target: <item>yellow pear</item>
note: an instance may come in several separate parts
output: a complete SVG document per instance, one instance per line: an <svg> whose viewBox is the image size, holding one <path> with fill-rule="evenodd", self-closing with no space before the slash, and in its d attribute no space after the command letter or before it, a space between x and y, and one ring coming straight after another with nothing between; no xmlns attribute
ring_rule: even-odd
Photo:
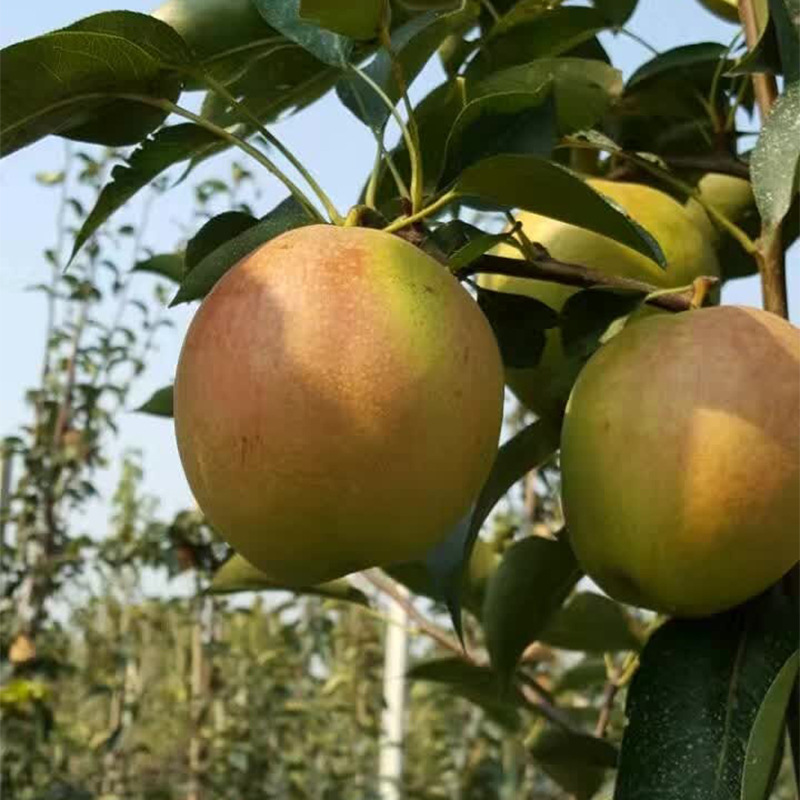
<svg viewBox="0 0 800 800"><path fill-rule="evenodd" d="M494 462L502 416L503 376L498 348L489 324L463 286L440 264L401 238L372 229L315 225L284 233L244 258L219 281L193 318L179 359L174 392L176 434L183 467L199 505L219 532L249 561L270 578L285 585L309 586L364 568L420 559L468 510Z"/></svg>
<svg viewBox="0 0 800 800"><path fill-rule="evenodd" d="M650 317L626 328L594 354L580 374L569 398L562 435L561 467L564 511L571 542L581 566L605 591L618 600L679 616L701 616L723 611L765 590L796 563L800 554L800 331L788 322L761 310L730 306Z"/></svg>
<svg viewBox="0 0 800 800"><path fill-rule="evenodd" d="M701 198L734 223L740 220L743 214L755 205L755 200L750 182L743 178L717 173L708 173L701 178L697 185ZM704 207L695 198L690 198L685 205L688 214L703 232L707 239L717 246L723 238L724 232L709 216Z"/></svg>
<svg viewBox="0 0 800 800"><path fill-rule="evenodd" d="M538 215L522 212L518 217L528 238L545 246L553 257L562 261L579 264L610 274L639 279L663 288L687 285L700 275L718 276L719 265L712 245L681 204L666 194L645 185L590 179L588 184L621 207L657 240L667 260L667 268L663 269L652 260L628 247L591 231ZM507 383L520 401L538 414L555 413L562 409L570 386L561 379L567 363L559 330L548 331L546 347L536 368L507 369ZM578 289L544 281L485 275L479 281L485 288L531 296L558 311ZM520 252L509 245L502 245L494 251L499 255L520 258Z"/></svg>

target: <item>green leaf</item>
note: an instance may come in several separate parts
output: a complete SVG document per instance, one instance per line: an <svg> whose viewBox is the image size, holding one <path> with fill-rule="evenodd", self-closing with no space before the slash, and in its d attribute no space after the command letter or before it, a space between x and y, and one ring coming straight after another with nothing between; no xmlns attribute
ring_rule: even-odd
<svg viewBox="0 0 800 800"><path fill-rule="evenodd" d="M798 190L798 174L800 170L800 81L787 86L785 94L778 98L763 127L751 158L751 177L757 205L763 221L769 229L775 229L785 217Z"/></svg>
<svg viewBox="0 0 800 800"><path fill-rule="evenodd" d="M583 362L600 346L602 336L613 322L631 313L642 304L643 296L640 292L591 288L579 292L568 298L561 310L560 323L564 351L568 358Z"/></svg>
<svg viewBox="0 0 800 800"><path fill-rule="evenodd" d="M634 633L631 621L621 605L604 596L586 592L574 594L552 617L540 634L540 640L556 648L599 653L640 649L642 643Z"/></svg>
<svg viewBox="0 0 800 800"><path fill-rule="evenodd" d="M205 258L215 250L259 223L252 215L237 211L228 211L217 215L207 221L187 244L185 256L185 271L187 275Z"/></svg>
<svg viewBox="0 0 800 800"><path fill-rule="evenodd" d="M784 75L787 84L796 83L800 78L800 0L769 0L770 21L774 27Z"/></svg>
<svg viewBox="0 0 800 800"><path fill-rule="evenodd" d="M595 657L586 657L573 666L564 671L557 680L554 689L555 693L577 692L584 693L590 690L602 687L607 682L607 667L603 658Z"/></svg>
<svg viewBox="0 0 800 800"><path fill-rule="evenodd" d="M505 292L499 292L477 287L477 303L489 321L497 339L504 366L511 368L524 368L535 367L539 362L546 343L545 331L558 326L559 315L543 302L527 296Z"/></svg>
<svg viewBox="0 0 800 800"><path fill-rule="evenodd" d="M178 283L182 280L184 273L184 253L166 253L152 256L150 258L137 262L131 271L154 274L168 279Z"/></svg>
<svg viewBox="0 0 800 800"><path fill-rule="evenodd" d="M498 155L484 160L470 167L461 174L452 188L457 196L478 198L507 207L520 208L588 229L624 244L652 259L663 266L666 261L657 242L628 215L569 170L557 164L534 156Z"/></svg>
<svg viewBox="0 0 800 800"><path fill-rule="evenodd" d="M300 0L299 12L301 17L333 32L355 39L369 40L377 36L384 6L384 0L361 0L357 3L347 0Z"/></svg>
<svg viewBox="0 0 800 800"><path fill-rule="evenodd" d="M256 8L267 23L298 44L322 62L332 66L345 67L349 60L354 45L352 40L339 34L324 30L314 24L304 21L300 15L300 0L282 0L278 3L273 0L252 0Z"/></svg>
<svg viewBox="0 0 800 800"><path fill-rule="evenodd" d="M600 121L610 107L622 94L623 83L620 71L601 61L579 58L565 57L541 59L495 72L479 82L468 84L468 94L472 98L500 92L538 92L542 86L549 84L554 97L559 133L563 135L592 127Z"/></svg>
<svg viewBox="0 0 800 800"><path fill-rule="evenodd" d="M550 58L567 53L577 46L590 40L599 32L608 27L608 20L598 9L575 7L548 9L544 14L540 11L531 22L520 16L518 22L509 19L510 15L505 18L506 22L497 26L468 66L465 74L469 81L479 80L492 73L513 65L529 63L542 58Z"/></svg>
<svg viewBox="0 0 800 800"><path fill-rule="evenodd" d="M713 42L702 42L678 47L657 55L637 69L631 76L627 84L627 89L631 89L639 85L669 73L677 72L691 78L691 71L699 65L704 65L710 63L717 63L727 55L727 49L724 45Z"/></svg>
<svg viewBox="0 0 800 800"><path fill-rule="evenodd" d="M434 583L435 595L446 602L456 631L460 638L462 633L460 595L465 565L469 564L480 529L494 506L516 482L531 470L541 466L558 450L560 435L560 425L549 419L539 419L506 442L500 447L491 471L470 514L456 526L450 534L427 555L426 563Z"/></svg>
<svg viewBox="0 0 800 800"><path fill-rule="evenodd" d="M479 619L489 578L496 568L500 558L492 544L477 538L473 548L468 566L464 571L460 596L463 606ZM421 561L396 564L383 568L386 573L416 594L433 599L437 599L437 594L427 565Z"/></svg>
<svg viewBox="0 0 800 800"><path fill-rule="evenodd" d="M509 233L505 231L497 234L489 233L458 218L439 225L423 243L422 247L439 257L446 256L451 270L456 274L495 246L509 239Z"/></svg>
<svg viewBox="0 0 800 800"><path fill-rule="evenodd" d="M254 225L218 247L202 258L186 276L170 305L173 306L204 297L225 272L254 250L284 232L313 223L303 207L292 196L283 201Z"/></svg>
<svg viewBox="0 0 800 800"><path fill-rule="evenodd" d="M594 0L595 7L605 15L609 22L616 27L620 27L626 23L632 15L638 4L638 0Z"/></svg>
<svg viewBox="0 0 800 800"><path fill-rule="evenodd" d="M111 173L111 181L103 188L92 210L84 222L76 238L70 258L70 262L83 245L112 214L131 199L138 191L146 186L160 174L174 164L187 159L196 151L217 138L196 124L188 123L163 128L147 139L131 154L125 164L115 166Z"/></svg>
<svg viewBox="0 0 800 800"><path fill-rule="evenodd" d="M776 753L780 753L786 726L786 716L792 691L797 681L800 662L798 651L795 651L787 660L773 681L759 709L749 737L745 757L742 785L741 800L765 800L769 797L774 771Z"/></svg>
<svg viewBox="0 0 800 800"><path fill-rule="evenodd" d="M613 119L608 121L607 131L625 150L667 154L710 153L718 146L706 105L709 98L719 107L728 107L728 95L740 88L725 73L733 64L725 58L726 48L718 43L699 43L673 49L657 56L643 66L631 77ZM749 108L753 98L751 86L747 83L741 101L744 108ZM710 97L715 86L715 96Z"/></svg>
<svg viewBox="0 0 800 800"><path fill-rule="evenodd" d="M547 774L577 800L588 800L593 797L603 782L605 770L616 767L618 755L617 748L608 741L586 734L576 733L547 723L539 726L528 746L528 751Z"/></svg>
<svg viewBox="0 0 800 800"><path fill-rule="evenodd" d="M360 605L369 606L369 601L365 594L357 589L347 579L339 579L302 589L286 587L269 579L259 570L238 554L234 555L215 572L208 592L212 594L228 594L249 591L273 591L280 590L292 592L301 595L309 595L355 603Z"/></svg>
<svg viewBox="0 0 800 800"><path fill-rule="evenodd" d="M478 236L474 237L450 254L448 260L451 270L456 272L468 266L478 258L496 246L508 240L509 234L504 232L496 234L480 231Z"/></svg>
<svg viewBox="0 0 800 800"><path fill-rule="evenodd" d="M175 101L180 94L181 82L176 70L191 63L192 55L182 40L169 26L147 15L124 11L96 14L63 29L9 46L0 51L0 151L4 156L53 133L113 146L135 143L161 124L167 115L165 110L130 101L115 100L115 96L124 93L141 95L151 99Z"/></svg>
<svg viewBox="0 0 800 800"><path fill-rule="evenodd" d="M467 28L475 21L476 7L469 3L464 8L452 13L429 12L420 15L394 30L391 37L393 51L405 81L409 85L419 73L447 35ZM375 130L382 130L391 113L379 96L357 75L349 74L337 84L337 93L341 101L356 117ZM402 94L391 59L387 51L383 47L363 70L384 92L395 105Z"/></svg>
<svg viewBox="0 0 800 800"><path fill-rule="evenodd" d="M548 84L543 84L538 91L520 92L509 92L485 95L468 103L456 119L447 140L445 151L444 167L440 180L441 186L453 182L465 168L485 158L498 154L527 154L549 157L556 143L555 109Z"/></svg>
<svg viewBox="0 0 800 800"><path fill-rule="evenodd" d="M482 620L488 650L494 667L505 682L510 681L519 659L526 647L537 639L555 611L559 608L582 574L566 537L551 539L535 536L529 536L514 543L505 553L489 584L483 610Z"/></svg>
<svg viewBox="0 0 800 800"><path fill-rule="evenodd" d="M685 800L689 797L727 800L740 797L746 751L759 711L775 679L797 647L797 611L792 602L773 590L732 611L703 619L669 621L652 636L642 654L640 667L629 689L626 709L628 720L622 745L615 800Z"/></svg>
<svg viewBox="0 0 800 800"><path fill-rule="evenodd" d="M450 258L457 252L465 247L475 240L481 239L487 235L483 230L460 219L455 219L441 224L436 227L423 245L429 244L433 246L434 250ZM503 234L503 238L507 238L507 234Z"/></svg>
<svg viewBox="0 0 800 800"><path fill-rule="evenodd" d="M520 728L519 708L524 706L524 701L516 688L510 687L504 691L498 682L497 675L490 669L469 663L462 659L454 657L423 662L415 665L406 673L410 680L425 681L443 684L452 692L469 700L480 707L493 719L504 727L515 732Z"/></svg>
<svg viewBox="0 0 800 800"><path fill-rule="evenodd" d="M136 409L137 412L164 417L173 417L173 386L171 385L157 390L145 403Z"/></svg>

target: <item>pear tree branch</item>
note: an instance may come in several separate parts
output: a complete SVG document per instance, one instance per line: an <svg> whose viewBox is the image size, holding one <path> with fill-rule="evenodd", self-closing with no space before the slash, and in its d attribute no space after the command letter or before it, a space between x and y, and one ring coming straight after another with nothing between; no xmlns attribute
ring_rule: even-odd
<svg viewBox="0 0 800 800"><path fill-rule="evenodd" d="M766 310L788 319L788 309L784 254L780 225L772 227L762 224L761 234L757 242L755 256L761 278L763 305ZM774 76L764 73L755 73L752 77L754 91L760 114L762 127L769 115L778 95L777 84ZM738 8L748 50L752 50L756 46L759 36L758 23L753 0L740 0Z"/></svg>
<svg viewBox="0 0 800 800"><path fill-rule="evenodd" d="M577 264L560 261L551 257L547 250L539 244L533 244L533 251L527 260L485 254L454 274L462 280L472 275L486 273L526 279L543 280L584 289L596 287L634 291L642 293L647 304L675 312L688 310L701 304L706 293L720 282L715 276L700 276L689 286L666 290L647 282L605 273L595 269Z"/></svg>

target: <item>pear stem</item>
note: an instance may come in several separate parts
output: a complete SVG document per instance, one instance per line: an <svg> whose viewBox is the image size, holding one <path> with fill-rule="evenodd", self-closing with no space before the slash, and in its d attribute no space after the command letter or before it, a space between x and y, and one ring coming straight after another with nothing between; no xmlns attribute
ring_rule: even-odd
<svg viewBox="0 0 800 800"><path fill-rule="evenodd" d="M408 216L399 218L383 229L386 233L392 233L423 219L431 215L457 198L458 194L454 191L449 191L442 195L427 206L416 212Z"/></svg>
<svg viewBox="0 0 800 800"><path fill-rule="evenodd" d="M411 182L411 196L413 205L415 191L420 194L420 205L421 203L421 178L420 174L421 160L419 160L419 151L409 128L395 107L391 100L376 82L364 71L354 65L350 65L351 69L377 94L386 106L395 121L399 127L411 160L412 171Z"/></svg>
<svg viewBox="0 0 800 800"><path fill-rule="evenodd" d="M189 120L243 151L264 167L284 184L289 191L317 222L325 221L318 210L298 186L275 165L271 160L255 147L229 131L190 111L166 99L150 97L143 95L120 93L112 96L122 99L138 102L158 108ZM98 97L108 97L111 95L98 93Z"/></svg>
<svg viewBox="0 0 800 800"><path fill-rule="evenodd" d="M401 64L392 45L390 31L385 19L379 31L380 42L387 52L390 60L395 81L400 91L406 114L408 131L414 146L408 149L411 166L411 193L412 211L416 211L422 207L424 186L423 169L419 132L414 113L408 94L408 88Z"/></svg>
<svg viewBox="0 0 800 800"><path fill-rule="evenodd" d="M198 77L206 83L211 90L230 103L242 117L251 122L268 143L274 146L301 175L320 201L334 224L342 225L344 220L330 199L312 175L301 162L275 135L271 133L249 109L246 105L238 100L228 91L226 87L205 72L199 72Z"/></svg>

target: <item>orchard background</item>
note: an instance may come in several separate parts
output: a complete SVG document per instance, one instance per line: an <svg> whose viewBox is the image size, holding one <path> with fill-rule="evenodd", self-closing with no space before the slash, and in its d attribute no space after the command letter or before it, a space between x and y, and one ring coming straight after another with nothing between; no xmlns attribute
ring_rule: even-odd
<svg viewBox="0 0 800 800"><path fill-rule="evenodd" d="M411 600L411 676L403 778L399 788L378 779L385 619L406 595L385 577L357 583L346 599L241 593L229 600L200 595L226 554L194 509L166 419L131 412L171 381L192 306L160 311L174 286L145 274L116 289L110 269L89 317L123 323L136 336L120 354L123 393L106 418L92 420L93 442L74 441L75 492L59 501L71 540L32 656L18 653L4 663L3 792L18 798L338 797L503 798L611 797L624 717L625 675L652 624L651 615L608 603L581 613L582 594L574 596L574 628L565 634L556 626L525 652L520 697L495 687L482 659L463 659L444 605L421 597ZM45 294L29 289L52 279L46 249L66 250L112 165L103 149L49 137L4 161L0 175L0 322L4 375L0 390L2 433L13 436L32 419L25 392L40 385L45 336ZM244 203L263 214L285 196L284 188L237 151L202 163L178 188L163 182L115 213L100 240L101 253L124 275L149 253L170 253L189 240L208 217ZM372 166L374 138L330 91L308 108L269 127L313 172L341 212L354 203ZM624 27L660 51L697 41L730 44L737 30L690 0L642 0ZM482 534L500 552L520 533L555 531L560 525L555 465L546 463L505 498ZM106 9L100 2L63 5L30 2L4 9L0 37L3 47ZM662 792L618 797L785 798L796 796L788 747L771 794L744 794L744 784L686 789L679 782L681 763L669 765ZM628 35L603 32L599 38L626 79L653 54ZM755 275L724 284L721 302L760 306L759 278ZM800 254L795 244L787 256L790 320L800 320ZM409 89L414 105L446 77L435 56ZM58 301L65 320L73 323L89 307L78 283ZM530 420L509 394L504 440ZM467 613L464 628L469 651L481 654L481 629ZM15 596L14 560L19 553L4 551L6 597ZM738 126L757 132L758 118L738 114ZM755 138L742 137L739 149L750 150ZM150 3L120 6L148 13ZM387 142L394 145L399 133L390 124ZM640 764L651 776L658 762ZM8 683L15 669L23 682ZM4 653L15 643L5 634Z"/></svg>

